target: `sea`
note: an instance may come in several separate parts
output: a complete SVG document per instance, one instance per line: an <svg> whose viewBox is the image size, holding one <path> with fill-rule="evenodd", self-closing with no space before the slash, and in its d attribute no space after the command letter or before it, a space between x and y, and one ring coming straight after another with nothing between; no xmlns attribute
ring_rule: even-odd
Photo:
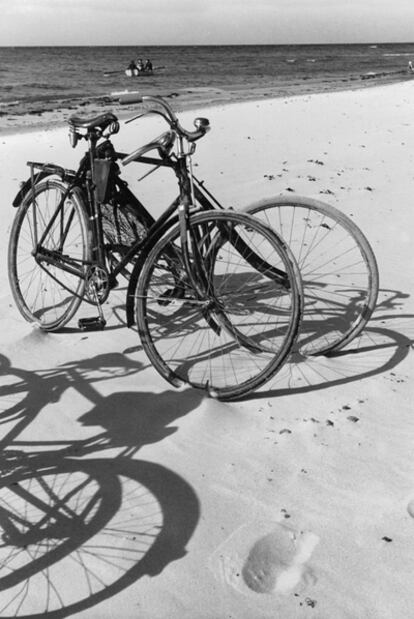
<svg viewBox="0 0 414 619"><path fill-rule="evenodd" d="M18 47L0 47L0 127L3 116L35 115L40 116L45 112L64 108L73 109L93 102L97 104L112 93L137 90L143 94L162 94L177 97L182 105L187 106L265 97L273 97L369 86L379 82L398 81L413 78L407 71L408 61L414 58L414 43L370 43L342 45L260 45L196 46ZM154 67L153 76L126 77L125 70L131 60L136 61L140 58L151 60Z"/></svg>

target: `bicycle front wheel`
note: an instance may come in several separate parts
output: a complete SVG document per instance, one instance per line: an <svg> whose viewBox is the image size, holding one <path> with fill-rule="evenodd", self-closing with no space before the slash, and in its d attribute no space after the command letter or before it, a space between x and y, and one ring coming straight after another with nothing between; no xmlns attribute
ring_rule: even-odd
<svg viewBox="0 0 414 619"><path fill-rule="evenodd" d="M285 360L297 335L301 312L301 289L300 274L291 252L269 227L246 214L224 211L210 211L193 215L189 219L190 237L198 240L199 246L190 258L194 261L196 252L203 259L202 276L196 286L190 283L190 279L178 257L183 255L179 225L175 225L152 248L141 270L135 293L136 320L143 347L154 366L163 377L176 386L187 383L223 400L235 399L259 387L277 372ZM284 281L274 273L284 274ZM175 263L171 260L173 255L177 256Z"/></svg>
<svg viewBox="0 0 414 619"><path fill-rule="evenodd" d="M258 202L247 207L245 211L259 218L282 236L292 250L301 272L304 292L304 310L298 344L301 354L310 355L334 353L350 343L363 329L371 316L376 304L379 283L378 272L375 256L366 238L351 219L332 206L316 200L297 196L279 196Z"/></svg>
<svg viewBox="0 0 414 619"><path fill-rule="evenodd" d="M39 183L28 193L19 207L12 226L9 245L8 262L9 281L14 299L21 314L27 321L36 323L44 330L53 331L65 325L72 317L80 304L85 284L84 274L90 251L88 241L88 227L84 204L81 195L75 190L70 193L61 205L63 197L68 186L54 178Z"/></svg>

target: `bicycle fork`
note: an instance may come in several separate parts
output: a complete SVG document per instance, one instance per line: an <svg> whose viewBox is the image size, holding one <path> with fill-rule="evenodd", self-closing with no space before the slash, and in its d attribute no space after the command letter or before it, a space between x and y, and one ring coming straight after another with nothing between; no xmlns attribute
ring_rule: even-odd
<svg viewBox="0 0 414 619"><path fill-rule="evenodd" d="M206 239L199 237L188 224L188 207L184 202L178 208L182 253L185 269L199 305L201 313L210 328L219 336L223 330L237 345L256 353L261 353L265 350L250 338L244 336L236 329L232 328L231 324L223 314L223 310L216 296L210 274L206 270L206 266L201 251L201 241L209 243L209 232ZM190 248L194 258L190 259Z"/></svg>

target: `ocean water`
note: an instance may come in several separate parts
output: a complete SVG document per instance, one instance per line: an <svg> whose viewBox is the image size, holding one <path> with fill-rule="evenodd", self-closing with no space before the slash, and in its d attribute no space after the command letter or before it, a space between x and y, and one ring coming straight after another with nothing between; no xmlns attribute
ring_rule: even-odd
<svg viewBox="0 0 414 619"><path fill-rule="evenodd" d="M345 88L375 74L381 78L407 79L407 61L414 58L414 43L400 44L378 44L361 45L205 46L113 47L0 47L0 115L36 113L60 108L70 102L97 99L115 91L138 90L144 93L173 93L209 101L213 92L218 97L220 93L233 100L260 93L275 96L300 92L335 89L340 84ZM155 68L153 76L128 78L123 71L132 59L150 58Z"/></svg>

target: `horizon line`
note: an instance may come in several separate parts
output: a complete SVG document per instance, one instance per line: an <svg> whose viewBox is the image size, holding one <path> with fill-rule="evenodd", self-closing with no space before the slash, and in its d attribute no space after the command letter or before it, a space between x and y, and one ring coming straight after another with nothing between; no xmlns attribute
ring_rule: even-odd
<svg viewBox="0 0 414 619"><path fill-rule="evenodd" d="M40 44L36 45L32 44L28 44L0 45L0 49L7 48L20 48L25 47L29 48L50 47L86 47L90 48L95 47L135 47L139 48L146 47L242 47L255 47L260 46L265 47L276 46L280 47L289 46L311 46L318 45L322 46L339 45L366 45L370 46L391 45L413 45L414 41L364 41L360 42L323 42L317 43L313 42L301 43L218 43L204 44L182 43L167 43L157 44L153 43L141 44L127 43L129 44L98 44Z"/></svg>

